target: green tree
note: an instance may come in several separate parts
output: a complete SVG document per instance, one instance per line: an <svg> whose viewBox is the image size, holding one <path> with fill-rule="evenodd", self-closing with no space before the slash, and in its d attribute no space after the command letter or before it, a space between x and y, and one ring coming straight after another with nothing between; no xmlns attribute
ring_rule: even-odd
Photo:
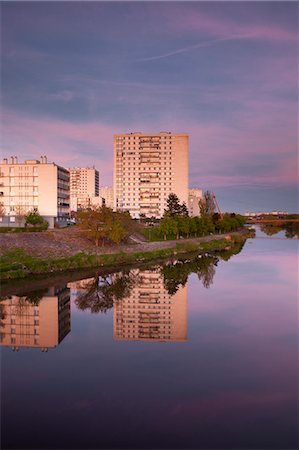
<svg viewBox="0 0 299 450"><path fill-rule="evenodd" d="M127 235L128 234L127 231L124 226L120 221L117 221L113 222L111 229L109 233L109 237L114 243L119 244Z"/></svg>
<svg viewBox="0 0 299 450"><path fill-rule="evenodd" d="M189 237L190 229L190 221L189 217L182 216L178 216L176 219L178 228L178 234L184 237Z"/></svg>
<svg viewBox="0 0 299 450"><path fill-rule="evenodd" d="M182 208L179 202L179 200L176 194L172 193L170 193L168 198L167 201L167 208L165 211L166 214L172 217L175 216L180 215L181 213L181 208Z"/></svg>
<svg viewBox="0 0 299 450"><path fill-rule="evenodd" d="M159 229L165 240L169 237L174 237L176 236L178 232L178 228L177 223L174 217L171 217L166 215L162 218Z"/></svg>
<svg viewBox="0 0 299 450"><path fill-rule="evenodd" d="M32 211L28 212L25 216L25 225L30 225L35 227L39 227L41 226L45 228L46 230L48 227L48 223L39 213L36 207Z"/></svg>

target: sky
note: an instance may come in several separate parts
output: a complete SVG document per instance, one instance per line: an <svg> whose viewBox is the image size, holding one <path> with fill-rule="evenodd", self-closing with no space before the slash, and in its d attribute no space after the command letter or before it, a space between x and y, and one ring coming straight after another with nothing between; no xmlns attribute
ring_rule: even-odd
<svg viewBox="0 0 299 450"><path fill-rule="evenodd" d="M112 185L113 169L113 134L136 131L149 132L169 131L189 134L189 186L213 190L223 211L268 211L277 210L298 211L298 3L285 1L253 2L110 2L1 2L1 129L2 133L1 150L4 158L15 154L22 160L47 155L49 160L66 167L95 165L100 173L100 185Z"/></svg>

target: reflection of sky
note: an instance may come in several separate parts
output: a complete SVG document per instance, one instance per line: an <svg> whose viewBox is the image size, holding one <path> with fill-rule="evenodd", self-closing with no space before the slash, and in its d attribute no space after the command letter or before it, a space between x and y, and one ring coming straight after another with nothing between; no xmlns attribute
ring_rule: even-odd
<svg viewBox="0 0 299 450"><path fill-rule="evenodd" d="M2 400L4 425L3 436L4 444L27 448L55 448L230 448L296 448L296 384L297 380L296 347L297 318L296 291L296 241L249 240L241 253L218 265L212 287L206 291L193 273L189 279L188 343L149 343L113 340L112 311L99 315L82 312L72 313L72 332L54 351L44 354L28 350L17 353L4 349L2 360Z"/></svg>

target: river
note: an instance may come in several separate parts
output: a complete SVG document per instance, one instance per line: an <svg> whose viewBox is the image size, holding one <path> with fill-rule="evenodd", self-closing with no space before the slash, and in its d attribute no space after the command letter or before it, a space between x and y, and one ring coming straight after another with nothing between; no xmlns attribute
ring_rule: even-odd
<svg viewBox="0 0 299 450"><path fill-rule="evenodd" d="M82 280L73 275L68 278L40 280L35 285L26 283L3 287L1 304L1 431L2 447L6 449L275 449L297 449L298 353L298 323L297 258L298 240L274 239L285 235L281 233L269 238L259 231L256 239L248 239L244 247L228 257L198 257L150 267L142 267L102 276L87 273Z"/></svg>

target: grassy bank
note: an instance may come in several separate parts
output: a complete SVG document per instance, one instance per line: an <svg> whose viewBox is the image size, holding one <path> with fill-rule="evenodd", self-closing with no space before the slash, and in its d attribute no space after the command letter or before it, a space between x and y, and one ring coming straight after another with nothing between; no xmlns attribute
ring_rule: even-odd
<svg viewBox="0 0 299 450"><path fill-rule="evenodd" d="M56 258L38 258L30 255L20 248L11 249L2 255L0 264L1 280L19 279L38 274L55 273L79 269L91 268L110 267L156 260L193 252L210 253L230 251L236 242L244 242L246 237L235 235L229 240L225 239L212 240L208 242L183 242L177 243L171 248L142 252L123 253L125 252L98 255L100 254L90 254L82 252L72 256Z"/></svg>

